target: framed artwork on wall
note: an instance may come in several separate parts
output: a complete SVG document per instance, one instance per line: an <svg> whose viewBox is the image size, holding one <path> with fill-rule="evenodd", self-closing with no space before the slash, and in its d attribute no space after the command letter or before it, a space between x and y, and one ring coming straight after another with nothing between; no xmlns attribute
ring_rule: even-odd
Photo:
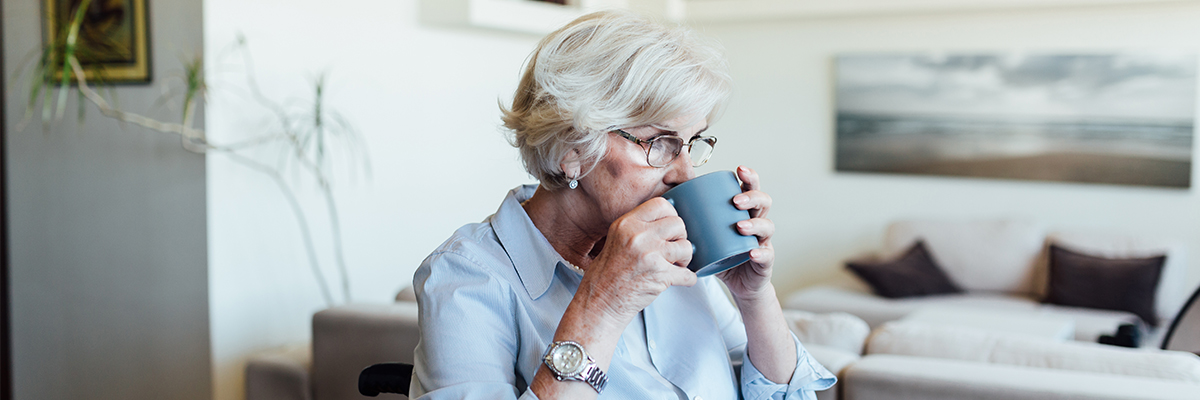
<svg viewBox="0 0 1200 400"><path fill-rule="evenodd" d="M1190 188L1197 64L1195 54L1093 53L1020 54L1016 53L906 54L843 54L836 58L836 171L845 172L893 173Z"/></svg>
<svg viewBox="0 0 1200 400"><path fill-rule="evenodd" d="M79 30L75 55L79 60L88 80L100 83L142 83L151 81L149 53L147 9L146 0L91 0L83 13L83 21ZM57 67L55 73L56 79L62 79L62 59L69 28L84 0L42 0L45 13L43 21L44 35L47 44L53 44L51 57Z"/></svg>

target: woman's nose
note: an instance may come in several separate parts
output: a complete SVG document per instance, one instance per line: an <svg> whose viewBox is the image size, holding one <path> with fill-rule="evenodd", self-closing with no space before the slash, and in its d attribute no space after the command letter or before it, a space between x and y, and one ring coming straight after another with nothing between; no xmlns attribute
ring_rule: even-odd
<svg viewBox="0 0 1200 400"><path fill-rule="evenodd" d="M685 152L679 155L671 164L667 166L670 170L667 175L667 183L673 186L682 183L695 177L695 169L692 165L690 155Z"/></svg>

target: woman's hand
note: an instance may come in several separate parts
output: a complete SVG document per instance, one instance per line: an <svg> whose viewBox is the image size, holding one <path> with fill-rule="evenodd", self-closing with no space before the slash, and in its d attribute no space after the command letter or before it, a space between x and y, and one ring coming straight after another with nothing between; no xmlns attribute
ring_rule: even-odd
<svg viewBox="0 0 1200 400"><path fill-rule="evenodd" d="M576 294L576 300L582 297L594 306L600 306L597 311L610 318L623 330L625 325L660 294L668 288L675 285L690 286L697 282L696 274L686 268L692 257L692 245L687 239L684 223L667 200L658 196L640 205L611 224L603 249L597 259L590 264Z"/></svg>
<svg viewBox="0 0 1200 400"><path fill-rule="evenodd" d="M771 197L760 190L761 186L758 174L753 170L744 166L738 166L737 174L742 183L743 193L734 197L733 202L738 209L748 210L751 219L737 223L737 230L744 235L753 235L757 237L760 247L751 251L749 261L717 275L725 282L732 295L739 301L750 300L759 300L769 295L773 301L775 295L770 279L775 255L771 239L775 231L775 224L766 217L772 203Z"/></svg>
<svg viewBox="0 0 1200 400"><path fill-rule="evenodd" d="M607 371L621 334L633 318L668 288L675 285L694 285L697 280L696 274L686 268L692 257L692 245L687 239L683 222L674 209L665 199L658 197L645 202L611 223L601 253L589 264L582 280L555 333L555 340L571 340L581 343L602 370ZM591 387L581 382L557 381L546 366L541 366L529 387L541 398L594 398L595 393Z"/></svg>

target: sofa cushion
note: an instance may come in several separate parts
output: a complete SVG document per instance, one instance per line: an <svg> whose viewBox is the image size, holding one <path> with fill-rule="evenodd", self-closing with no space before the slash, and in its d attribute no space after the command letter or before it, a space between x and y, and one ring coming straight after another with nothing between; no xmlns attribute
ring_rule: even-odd
<svg viewBox="0 0 1200 400"><path fill-rule="evenodd" d="M1168 400L1195 399L1200 388L1198 384L1141 377L1122 376L1065 370L1055 370L954 360L892 355L872 355L863 358L846 368L838 384L844 399L937 400L1084 399L1095 400Z"/></svg>
<svg viewBox="0 0 1200 400"><path fill-rule="evenodd" d="M1036 309L1036 314L1070 319L1075 323L1074 340L1086 342L1096 342L1101 335L1111 335L1115 333L1120 325L1129 323L1136 324L1141 319L1130 312L1055 305L1044 303ZM1152 339L1152 334L1162 330L1148 332L1143 338L1142 345L1152 347L1158 343Z"/></svg>
<svg viewBox="0 0 1200 400"><path fill-rule="evenodd" d="M1132 376L1196 383L1200 384L1200 356L1184 352L1130 349L1083 342L1060 342L968 328L907 322L888 323L876 329L868 340L867 354L888 354L972 361L976 362Z"/></svg>
<svg viewBox="0 0 1200 400"><path fill-rule="evenodd" d="M901 221L890 224L885 235L884 251L886 257L902 254L918 240L924 240L930 252L948 276L963 289L970 291L985 291L1032 295L1036 292L1034 275L1038 258L1043 248L1045 233L1041 226L1031 222L1008 220L954 222L944 221Z"/></svg>
<svg viewBox="0 0 1200 400"><path fill-rule="evenodd" d="M1047 242L1094 256L1110 258L1143 258L1166 255L1156 291L1155 306L1157 315L1160 321L1169 321L1174 318L1193 288L1186 286L1187 261L1181 244L1176 242L1147 235L1128 235L1099 233L1091 231L1065 232L1052 232L1047 237ZM1039 276L1042 280L1036 284L1043 299L1048 292L1048 257L1043 257Z"/></svg>
<svg viewBox="0 0 1200 400"><path fill-rule="evenodd" d="M846 267L870 286L875 293L888 298L899 298L943 294L959 293L963 291L950 280L930 255L923 242L918 240L906 253L891 261L870 263L851 261L846 263Z"/></svg>
<svg viewBox="0 0 1200 400"><path fill-rule="evenodd" d="M805 346L812 344L818 345L854 354L861 354L866 339L870 332L870 328L866 322L859 318L845 312L824 313L820 314L797 310L784 310L784 316L791 330Z"/></svg>
<svg viewBox="0 0 1200 400"><path fill-rule="evenodd" d="M1162 255L1142 258L1110 258L1087 255L1052 244L1050 248L1048 293L1045 302L1053 304L1132 312L1151 326L1158 326L1158 320L1155 307L1156 291L1166 256Z"/></svg>

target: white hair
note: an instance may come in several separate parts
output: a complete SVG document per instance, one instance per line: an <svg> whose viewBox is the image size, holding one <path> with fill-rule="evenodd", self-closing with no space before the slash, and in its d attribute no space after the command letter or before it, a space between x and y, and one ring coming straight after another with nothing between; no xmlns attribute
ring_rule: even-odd
<svg viewBox="0 0 1200 400"><path fill-rule="evenodd" d="M510 130L510 143L519 149L526 170L550 190L561 188L568 180L560 165L571 151L578 151L583 177L595 167L607 150L607 133L613 129L652 125L683 116L693 115L712 124L733 90L727 63L717 46L700 38L688 29L658 24L644 17L621 11L602 11L583 16L545 37L530 56L510 108L501 107L504 126Z"/></svg>

